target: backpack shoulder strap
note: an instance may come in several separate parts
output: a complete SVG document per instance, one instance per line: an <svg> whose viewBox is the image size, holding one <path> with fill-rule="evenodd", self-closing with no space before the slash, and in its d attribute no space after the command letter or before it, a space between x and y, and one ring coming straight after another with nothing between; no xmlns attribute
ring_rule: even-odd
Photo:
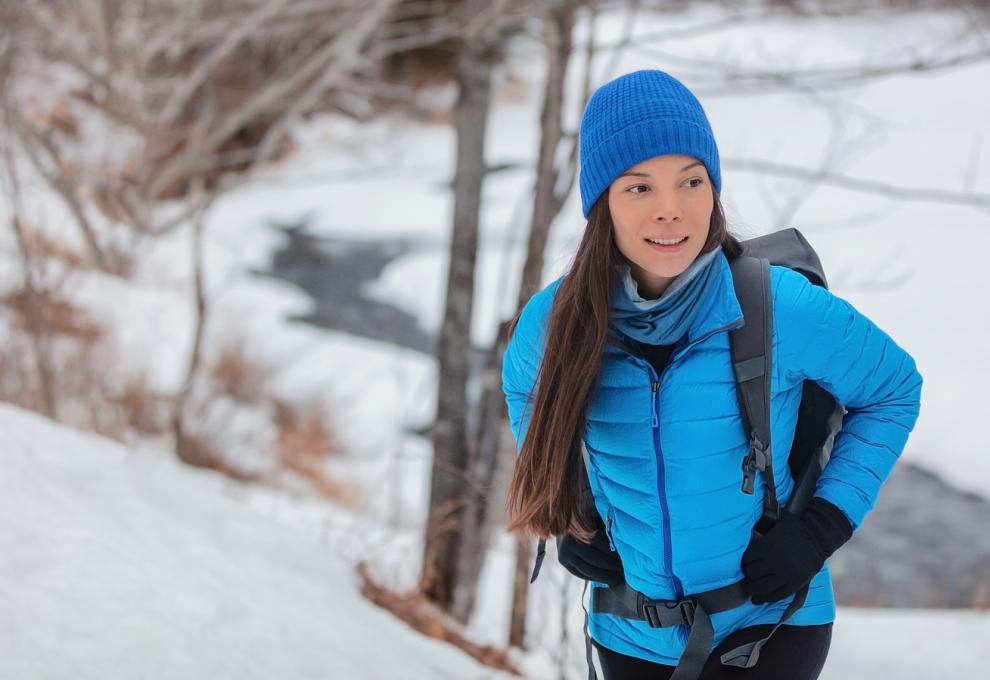
<svg viewBox="0 0 990 680"><path fill-rule="evenodd" d="M779 511L772 468L772 450L770 416L770 387L772 372L773 313L770 285L770 260L743 255L735 259L731 264L735 292L744 316L745 323L743 327L730 332L730 347L742 422L751 447L742 464L743 479L742 490L749 495L754 492L756 473L761 473L764 479L764 503L763 514L753 531L761 535L776 521Z"/></svg>

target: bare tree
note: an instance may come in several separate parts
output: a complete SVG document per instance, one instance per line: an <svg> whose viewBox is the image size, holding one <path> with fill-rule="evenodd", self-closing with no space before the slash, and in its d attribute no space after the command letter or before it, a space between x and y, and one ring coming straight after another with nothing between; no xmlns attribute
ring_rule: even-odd
<svg viewBox="0 0 990 680"><path fill-rule="evenodd" d="M338 98L356 109L355 99L378 97L378 66L389 55L419 43L437 42L455 32L450 22L436 17L415 18L395 11L399 0L375 0L365 3L348 0L206 0L197 4L174 0L155 3L122 3L115 0L53 1L3 7L4 18L19 25L18 33L2 37L3 53L17 56L20 69L2 94L9 152L15 145L73 217L92 263L104 271L125 276L133 266L131 255L115 250L122 243L157 237L192 221L194 333L188 364L172 421L177 454L185 461L186 406L201 367L208 307L201 253L205 212L221 195L248 179L245 169L277 158L288 149L290 127L307 115L334 107ZM49 383L42 354L38 354L42 387ZM93 136L113 137L115 143L100 149ZM55 412L52 396L47 412Z"/></svg>
<svg viewBox="0 0 990 680"><path fill-rule="evenodd" d="M483 161L484 120L487 116L489 81L479 70L491 70L491 56L486 63L486 40L469 33L459 62L458 141L458 163L455 172L455 223L447 290L447 307L441 336L438 411L434 435L435 448L421 587L431 598L448 608L456 619L466 623L473 610L480 573L489 544L494 502L490 492L500 451L511 450L498 371L504 346L504 334L501 330L481 372L482 388L476 431L472 438L467 422L469 404L466 391L473 278ZM563 96L564 75L571 56L571 37L577 0L552 0L529 8L543 19L549 66L541 121L542 135L531 227L531 252L540 265L527 261L538 282L549 226L560 209L573 183L577 152L575 135L570 136L570 154L561 160ZM524 619L527 579L524 574L513 598ZM516 623L512 643L521 645L522 627ZM466 13L479 12L484 4L467 4ZM487 40L497 40L497 34L489 33ZM529 564L525 554L519 562Z"/></svg>
<svg viewBox="0 0 990 680"><path fill-rule="evenodd" d="M173 437L176 455L181 460L195 464L201 462L193 459L189 453L192 447L187 446L187 437L185 429L186 410L202 358L204 333L207 321L207 299L205 287L203 264L203 236L205 216L208 206L201 198L204 191L203 181L200 177L194 182L193 193L196 197L196 203L202 207L193 217L192 251L191 256L193 268L194 334L186 372L173 415L172 422Z"/></svg>
<svg viewBox="0 0 990 680"><path fill-rule="evenodd" d="M422 591L445 610L450 610L454 600L464 538L464 521L472 491L469 474L468 409L467 387L470 368L470 334L482 183L485 171L484 146L491 90L491 70L499 54L500 43L498 14L505 3L489 3L482 0L469 0L465 7L466 25L457 66L458 94L456 113L457 152L454 185L454 210L445 309L439 348L439 376L437 412L433 433L434 453L421 585Z"/></svg>
<svg viewBox="0 0 990 680"><path fill-rule="evenodd" d="M377 80L381 62L391 54L419 44L435 43L455 33L449 21L417 19L394 13L399 0L375 0L365 3L348 0L235 0L192 3L176 0L153 3L122 3L115 0L54 1L25 4L11 8L25 28L12 39L26 56L20 77L27 93L12 108L12 125L27 156L74 217L94 262L106 270L120 272L105 243L114 227L132 232L132 240L166 233L203 210L188 191L197 176L204 180L203 202L237 185L242 170L274 159L290 149L289 135L292 125L304 117L335 106L353 110L387 90L391 96L400 91ZM113 135L116 143L93 155L92 139L94 135ZM173 200L167 211L161 210L162 200Z"/></svg>
<svg viewBox="0 0 990 680"><path fill-rule="evenodd" d="M465 524L466 546L460 565L460 573L454 605L454 615L463 620L467 619L473 607L478 577L482 568L491 532L488 497L494 476L500 448L504 451L506 440L501 436L506 415L504 401L501 393L500 368L505 345L505 324L501 324L482 371L482 385L479 411L480 415L474 445L477 455L470 475L477 492L470 497ZM531 247L540 253L540 271L542 271L542 255L550 222L559 210L558 197L554 192L558 177L555 156L562 137L561 124L564 78L571 51L571 37L576 1L549 1L543 11L542 22L548 57L548 67L541 120L541 141L538 160L533 211L531 221Z"/></svg>
<svg viewBox="0 0 990 680"><path fill-rule="evenodd" d="M565 75L571 58L571 35L574 24L576 3L565 0L554 5L546 22L548 38L548 74L541 118L541 140L527 253L517 297L517 311L538 290L542 277L549 231L574 183L578 147L576 134L571 137L569 155L560 168L559 150L563 140L562 125ZM532 539L518 535L510 630L510 644L523 647L525 643L525 624L528 605L529 571L532 555ZM587 99L590 87L590 56L593 52L593 42L589 40L582 101ZM500 367L506 342L503 323L503 331L492 355ZM500 373L496 388L501 392ZM594 5L590 22L594 25Z"/></svg>

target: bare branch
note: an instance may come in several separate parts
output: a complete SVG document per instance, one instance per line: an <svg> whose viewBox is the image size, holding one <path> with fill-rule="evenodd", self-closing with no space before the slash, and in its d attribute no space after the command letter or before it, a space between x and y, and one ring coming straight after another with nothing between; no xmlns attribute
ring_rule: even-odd
<svg viewBox="0 0 990 680"><path fill-rule="evenodd" d="M417 31L412 31L408 34L379 41L369 53L368 58L370 62L378 61L394 54L414 49L438 44L443 40L460 36L464 30L461 22L448 18L429 22Z"/></svg>
<svg viewBox="0 0 990 680"><path fill-rule="evenodd" d="M588 0L589 14L589 30L588 41L585 47L585 58L583 66L583 76L580 102L582 111L592 93L592 68L594 57L597 51L595 40L595 30L599 9L599 0ZM558 213L566 201L574 187L578 169L579 146L577 142L577 132L565 136L571 141L570 151L565 165L560 171L555 189L556 203Z"/></svg>
<svg viewBox="0 0 990 680"><path fill-rule="evenodd" d="M215 67L230 56L242 42L253 36L261 25L273 16L284 10L293 0L273 0L263 5L236 24L233 30L202 59L190 75L184 80L164 106L160 118L167 122L175 122L195 93L213 74Z"/></svg>
<svg viewBox="0 0 990 680"><path fill-rule="evenodd" d="M634 46L635 51L647 54L656 60L672 62L695 69L690 78L698 80L719 81L721 85L712 87L698 86L694 91L700 96L737 96L742 93L751 94L773 94L775 87L792 90L817 91L857 86L869 81L900 75L943 71L990 60L990 47L983 47L949 57L915 58L904 61L873 66L856 65L841 67L784 70L768 69L739 69L730 63L690 58L654 49Z"/></svg>
<svg viewBox="0 0 990 680"><path fill-rule="evenodd" d="M610 80L615 76L623 51L629 47L632 43L632 38L635 28L636 19L640 6L640 0L632 0L629 5L622 31L622 38L610 48L610 60L604 70L603 76L599 82L605 82Z"/></svg>
<svg viewBox="0 0 990 680"><path fill-rule="evenodd" d="M855 192L874 194L902 201L943 203L976 207L990 207L990 194L974 192L958 192L921 187L901 187L866 178L857 178L825 170L809 170L803 167L754 159L722 159L722 166L732 168L793 178L805 181L834 185Z"/></svg>
<svg viewBox="0 0 990 680"><path fill-rule="evenodd" d="M6 112L6 117L35 169L63 199L77 221L92 256L101 269L106 269L106 259L97 239L95 230L86 215L84 207L76 195L74 186L67 180L66 173L57 170L60 161L58 151L53 142L49 131L36 129L23 120L18 112L9 107ZM47 154L49 162L57 169L49 168L40 153L39 149Z"/></svg>
<svg viewBox="0 0 990 680"><path fill-rule="evenodd" d="M638 47L645 44L654 45L658 43L676 40L695 39L713 34L728 29L734 29L746 24L757 23L771 17L774 13L761 8L757 11L749 11L753 8L744 8L733 11L725 17L688 27L677 27L671 30L648 33L633 38L629 33L617 42L599 44L599 50L619 50L631 47Z"/></svg>
<svg viewBox="0 0 990 680"><path fill-rule="evenodd" d="M150 197L159 196L164 188L184 174L198 170L200 159L216 150L249 121L263 112L281 109L286 100L298 95L304 84L319 74L318 85L325 90L353 64L360 47L397 0L377 0L374 6L361 14L356 25L342 30L334 40L311 56L309 60L291 76L285 80L272 82L270 87L258 92L256 96L231 113L217 128L209 131L202 145L188 148L169 162L151 183L148 193ZM306 96L311 97L314 89L310 89Z"/></svg>

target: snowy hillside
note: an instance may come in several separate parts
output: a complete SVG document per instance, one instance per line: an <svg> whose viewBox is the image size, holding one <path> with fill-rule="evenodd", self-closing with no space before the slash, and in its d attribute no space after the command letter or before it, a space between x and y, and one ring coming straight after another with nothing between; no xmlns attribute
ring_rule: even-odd
<svg viewBox="0 0 990 680"><path fill-rule="evenodd" d="M0 678L7 680L122 680L371 679L391 680L400 666L403 678L461 680L499 677L450 646L421 636L359 596L354 570L320 534L281 523L257 510L272 493L236 485L213 473L192 469L164 456L135 453L103 438L75 431L14 407L0 404ZM339 514L332 506L322 506L323 515Z"/></svg>

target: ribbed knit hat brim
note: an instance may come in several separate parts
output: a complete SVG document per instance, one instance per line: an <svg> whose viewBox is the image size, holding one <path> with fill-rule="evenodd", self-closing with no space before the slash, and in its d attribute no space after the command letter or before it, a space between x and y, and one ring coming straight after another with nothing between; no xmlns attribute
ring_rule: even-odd
<svg viewBox="0 0 990 680"><path fill-rule="evenodd" d="M643 70L624 75L600 87L590 98L582 119L579 135L580 166L579 180L584 216L588 216L592 206L606 188L626 169L656 156L667 154L682 154L696 157L704 163L717 194L721 191L719 154L709 122L699 101L681 82L664 72L656 70Z"/></svg>

